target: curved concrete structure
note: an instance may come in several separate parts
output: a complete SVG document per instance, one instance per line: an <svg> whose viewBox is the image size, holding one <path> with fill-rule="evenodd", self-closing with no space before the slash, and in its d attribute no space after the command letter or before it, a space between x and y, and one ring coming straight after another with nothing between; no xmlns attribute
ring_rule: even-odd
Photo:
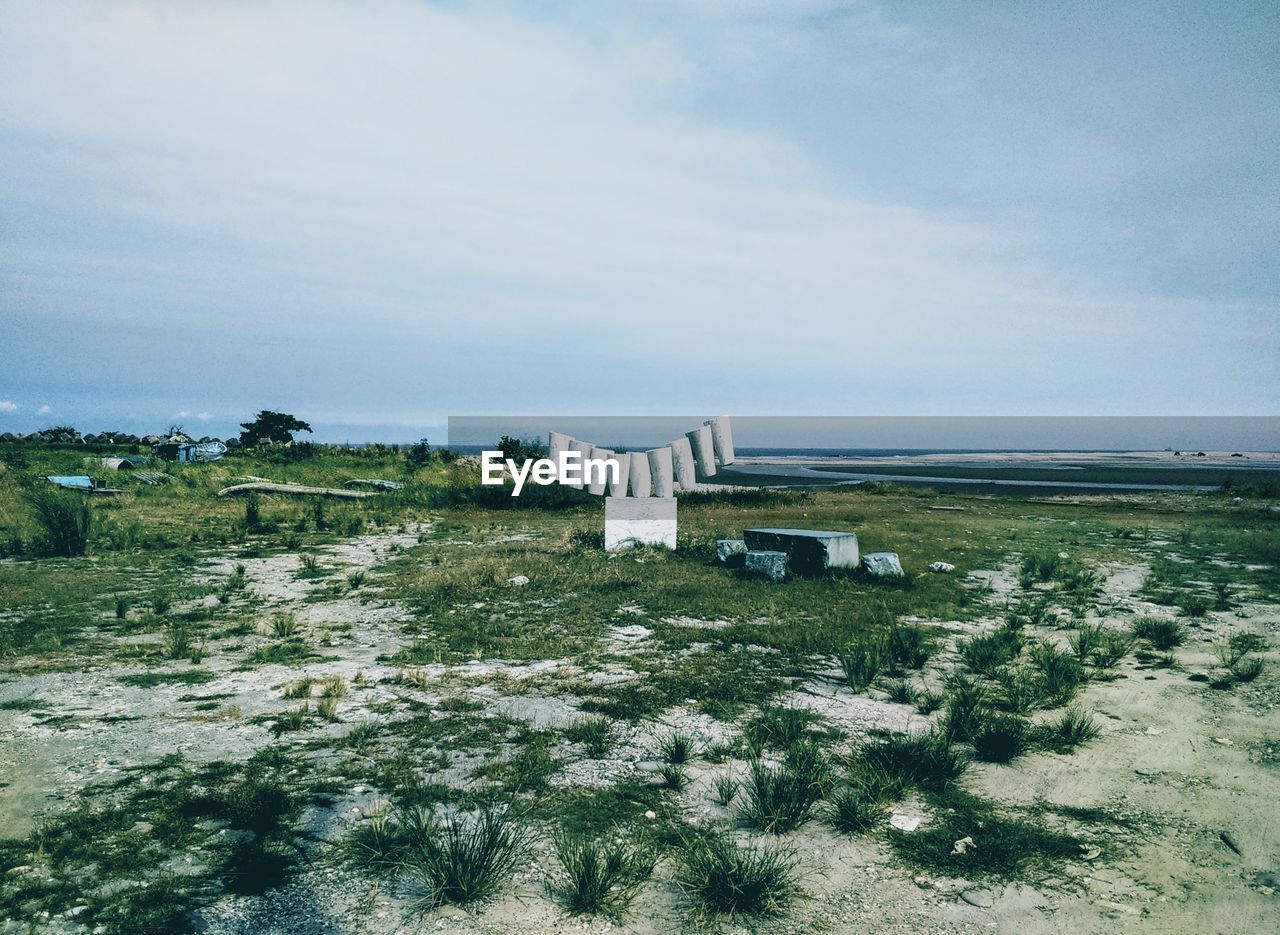
<svg viewBox="0 0 1280 935"><path fill-rule="evenodd" d="M607 468L598 476L593 473L592 482L585 486L588 492L595 495L604 495L608 484L608 479L611 473ZM613 458L615 454L612 450L593 446L589 456L593 460L603 460Z"/></svg>
<svg viewBox="0 0 1280 935"><path fill-rule="evenodd" d="M626 497L629 484L631 454L627 453L615 453L610 456L618 463L618 478L616 482L610 479L607 486L607 495L611 497Z"/></svg>
<svg viewBox="0 0 1280 935"><path fill-rule="evenodd" d="M733 463L735 458L730 419L728 415L712 418L705 423L711 430L715 455L720 465L728 465Z"/></svg>
<svg viewBox="0 0 1280 935"><path fill-rule="evenodd" d="M692 447L688 439L682 437L671 442L669 447L672 452L673 466L677 489L686 491L695 489L697 481L697 472Z"/></svg>
<svg viewBox="0 0 1280 935"><path fill-rule="evenodd" d="M570 450L570 445L573 440L571 436L561 433L553 431L549 433L548 454L549 459L554 463L558 465L559 456L561 452Z"/></svg>
<svg viewBox="0 0 1280 935"><path fill-rule="evenodd" d="M690 443L698 475L701 479L714 476L716 472L713 437L711 427L705 424L697 429L686 433L686 438Z"/></svg>
<svg viewBox="0 0 1280 935"><path fill-rule="evenodd" d="M670 497L674 495L673 457L671 447L664 447L650 450L646 453L649 464L653 493L654 497Z"/></svg>
<svg viewBox="0 0 1280 935"><path fill-rule="evenodd" d="M569 450L579 452L583 461L590 457L591 452L594 446L587 442L583 442L576 439L571 439L569 445ZM573 479L562 482L569 486L580 489L584 487L581 468L575 474Z"/></svg>
<svg viewBox="0 0 1280 935"><path fill-rule="evenodd" d="M630 493L631 497L644 498L650 497L651 492L650 465L648 456L645 452L633 452L630 457L629 481Z"/></svg>

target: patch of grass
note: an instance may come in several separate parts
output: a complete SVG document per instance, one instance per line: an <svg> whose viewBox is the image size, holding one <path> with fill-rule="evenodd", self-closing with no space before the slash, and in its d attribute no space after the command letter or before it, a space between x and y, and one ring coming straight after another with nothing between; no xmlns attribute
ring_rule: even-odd
<svg viewBox="0 0 1280 935"><path fill-rule="evenodd" d="M270 632L276 639L289 639L298 635L300 627L296 619L291 613L279 612L272 616L269 625Z"/></svg>
<svg viewBox="0 0 1280 935"><path fill-rule="evenodd" d="M993 713L980 724L971 739L976 758L985 762L1006 763L1025 752L1029 744L1029 729L1026 721L1017 715L1002 713Z"/></svg>
<svg viewBox="0 0 1280 935"><path fill-rule="evenodd" d="M588 755L597 759L607 755L611 734L611 725L608 719L601 717L584 717L577 719L564 729L565 736L570 742L583 744L586 748Z"/></svg>
<svg viewBox="0 0 1280 935"><path fill-rule="evenodd" d="M886 693L890 702L901 704L911 704L914 700L915 692L909 683L904 680L897 680L885 686Z"/></svg>
<svg viewBox="0 0 1280 935"><path fill-rule="evenodd" d="M687 839L678 852L675 882L696 910L703 915L762 916L776 914L802 895L796 860L789 852L739 844L723 833L708 833Z"/></svg>
<svg viewBox="0 0 1280 935"><path fill-rule="evenodd" d="M1196 618L1204 617L1208 613L1209 605L1208 600L1202 595L1196 592L1185 592L1178 600L1178 607L1185 616Z"/></svg>
<svg viewBox="0 0 1280 935"><path fill-rule="evenodd" d="M915 624L902 624L895 621L890 627L886 641L886 653L891 664L896 667L914 670L923 668L932 651L931 641L925 628Z"/></svg>
<svg viewBox="0 0 1280 935"><path fill-rule="evenodd" d="M864 789L856 787L847 787L839 790L830 797L827 818L830 824L837 830L852 834L863 833L884 823L886 811L882 803Z"/></svg>
<svg viewBox="0 0 1280 935"><path fill-rule="evenodd" d="M695 756L696 746L696 741L691 734L678 730L670 733L659 739L659 751L666 763L673 765L685 764Z"/></svg>
<svg viewBox="0 0 1280 935"><path fill-rule="evenodd" d="M738 807L738 815L744 821L761 830L778 834L788 832L802 825L811 817L813 808L822 796L822 778L814 763L784 763L779 766L771 766L756 758L749 765L749 775L742 789L742 800Z"/></svg>
<svg viewBox="0 0 1280 935"><path fill-rule="evenodd" d="M555 853L560 865L559 872L546 883L547 893L570 914L599 914L618 919L653 871L655 860L653 855L633 848L619 841L561 832L554 837Z"/></svg>
<svg viewBox="0 0 1280 935"><path fill-rule="evenodd" d="M165 657L171 660L185 658L191 655L194 644L186 627L179 625L172 625L168 628L162 647L162 651Z"/></svg>
<svg viewBox="0 0 1280 935"><path fill-rule="evenodd" d="M1006 665L1015 659L1021 651L1023 642L1020 632L1013 627L1005 625L989 633L973 637L961 644L959 650L962 659L972 671L983 674L989 674L999 667Z"/></svg>
<svg viewBox="0 0 1280 935"><path fill-rule="evenodd" d="M46 487L36 487L26 492L23 496L30 509L40 531L42 551L54 556L77 557L86 555L93 524L93 511L80 494L62 492Z"/></svg>
<svg viewBox="0 0 1280 935"><path fill-rule="evenodd" d="M941 708L945 700L945 696L941 693L929 690L922 690L915 693L912 702L917 712L922 715L928 715Z"/></svg>
<svg viewBox="0 0 1280 935"><path fill-rule="evenodd" d="M1100 736L1101 728L1096 718L1081 708L1073 706L1064 711L1059 717L1043 726L1037 733L1037 740L1041 746L1062 753L1067 753L1077 747Z"/></svg>
<svg viewBox="0 0 1280 935"><path fill-rule="evenodd" d="M967 768L969 763L968 755L957 745L944 729L931 729L914 733L892 733L870 738L854 750L851 762L855 771L882 777L906 787L912 786L930 790L944 789L957 780Z"/></svg>
<svg viewBox="0 0 1280 935"><path fill-rule="evenodd" d="M713 781L713 788L716 802L720 805L727 808L733 801L740 791L741 783L737 778L728 773L723 773L716 776Z"/></svg>
<svg viewBox="0 0 1280 935"><path fill-rule="evenodd" d="M427 823L405 856L405 870L421 889L420 903L433 908L445 903L464 905L494 894L527 852L531 833L519 824L505 811L486 808L473 817L451 816L440 822Z"/></svg>
<svg viewBox="0 0 1280 935"><path fill-rule="evenodd" d="M164 684L198 685L212 681L216 679L215 673L202 669L188 669L171 672L149 672L123 676L118 679L121 683L139 688L151 688Z"/></svg>
<svg viewBox="0 0 1280 935"><path fill-rule="evenodd" d="M993 878L1011 880L1057 871L1065 861L1079 855L1081 840L1068 833L1051 829L1040 814L1033 812L1022 815L1003 812L991 803L953 786L936 798L931 822L910 833L889 829L889 842L896 855L913 867L943 875L965 879ZM967 836L973 843L958 854L955 843Z"/></svg>
<svg viewBox="0 0 1280 935"><path fill-rule="evenodd" d="M671 791L680 792L687 784L687 777L684 767L680 765L667 763L663 765L659 774L662 787Z"/></svg>
<svg viewBox="0 0 1280 935"><path fill-rule="evenodd" d="M943 728L951 740L969 741L987 715L991 707L986 689L982 683L974 678L956 674L947 679L944 707Z"/></svg>
<svg viewBox="0 0 1280 935"><path fill-rule="evenodd" d="M856 691L864 690L876 679L886 662L887 656L884 641L876 638L863 637L838 657L845 680L849 687Z"/></svg>
<svg viewBox="0 0 1280 935"><path fill-rule="evenodd" d="M785 750L811 735L814 725L821 719L816 713L806 708L782 705L766 705L747 721L743 728L743 735L750 749L756 751L767 748Z"/></svg>
<svg viewBox="0 0 1280 935"><path fill-rule="evenodd" d="M1025 555L1021 562L1019 572L1019 580L1025 588L1036 582L1047 582L1053 579L1062 563L1062 559L1056 552L1046 551L1042 551Z"/></svg>
<svg viewBox="0 0 1280 935"><path fill-rule="evenodd" d="M1183 644L1187 637L1186 628L1176 620L1152 617L1142 617L1135 620L1132 625L1134 636L1147 642L1156 649L1167 651Z"/></svg>
<svg viewBox="0 0 1280 935"><path fill-rule="evenodd" d="M1066 704L1074 696L1085 679L1084 669L1079 660L1073 654L1061 650L1046 641L1031 646L1030 659L1044 680L1045 701L1054 706Z"/></svg>

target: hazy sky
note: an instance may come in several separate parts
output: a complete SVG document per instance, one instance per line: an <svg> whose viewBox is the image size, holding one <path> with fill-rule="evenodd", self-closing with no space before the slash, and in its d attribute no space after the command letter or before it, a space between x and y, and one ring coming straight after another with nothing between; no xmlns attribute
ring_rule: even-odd
<svg viewBox="0 0 1280 935"><path fill-rule="evenodd" d="M69 421L83 428L157 428L174 421L219 435L263 406L310 419L324 438L415 437L459 413L1048 414L1277 414L1280 400L1280 5L1273 3L873 3L814 0L654 0L555 2L0 2L0 432Z"/></svg>

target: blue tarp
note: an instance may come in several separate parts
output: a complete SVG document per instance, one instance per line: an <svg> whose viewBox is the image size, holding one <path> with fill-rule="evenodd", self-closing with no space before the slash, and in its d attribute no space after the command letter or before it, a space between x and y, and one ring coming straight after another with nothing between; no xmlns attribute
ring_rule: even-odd
<svg viewBox="0 0 1280 935"><path fill-rule="evenodd" d="M47 476L47 480L61 487L72 489L93 489L93 483L91 477L86 476Z"/></svg>

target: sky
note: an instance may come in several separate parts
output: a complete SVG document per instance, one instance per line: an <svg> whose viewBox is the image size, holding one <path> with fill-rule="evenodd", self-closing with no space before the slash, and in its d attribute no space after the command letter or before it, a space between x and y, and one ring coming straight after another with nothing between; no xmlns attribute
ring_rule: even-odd
<svg viewBox="0 0 1280 935"><path fill-rule="evenodd" d="M226 435L263 407L309 420L323 441L403 440L441 434L448 416L487 413L846 415L1277 415L1280 402L1280 6L1273 3L884 3L823 0L600 0L107 2L0 1L0 433L68 423L86 430L154 431L177 422L194 434Z"/></svg>

